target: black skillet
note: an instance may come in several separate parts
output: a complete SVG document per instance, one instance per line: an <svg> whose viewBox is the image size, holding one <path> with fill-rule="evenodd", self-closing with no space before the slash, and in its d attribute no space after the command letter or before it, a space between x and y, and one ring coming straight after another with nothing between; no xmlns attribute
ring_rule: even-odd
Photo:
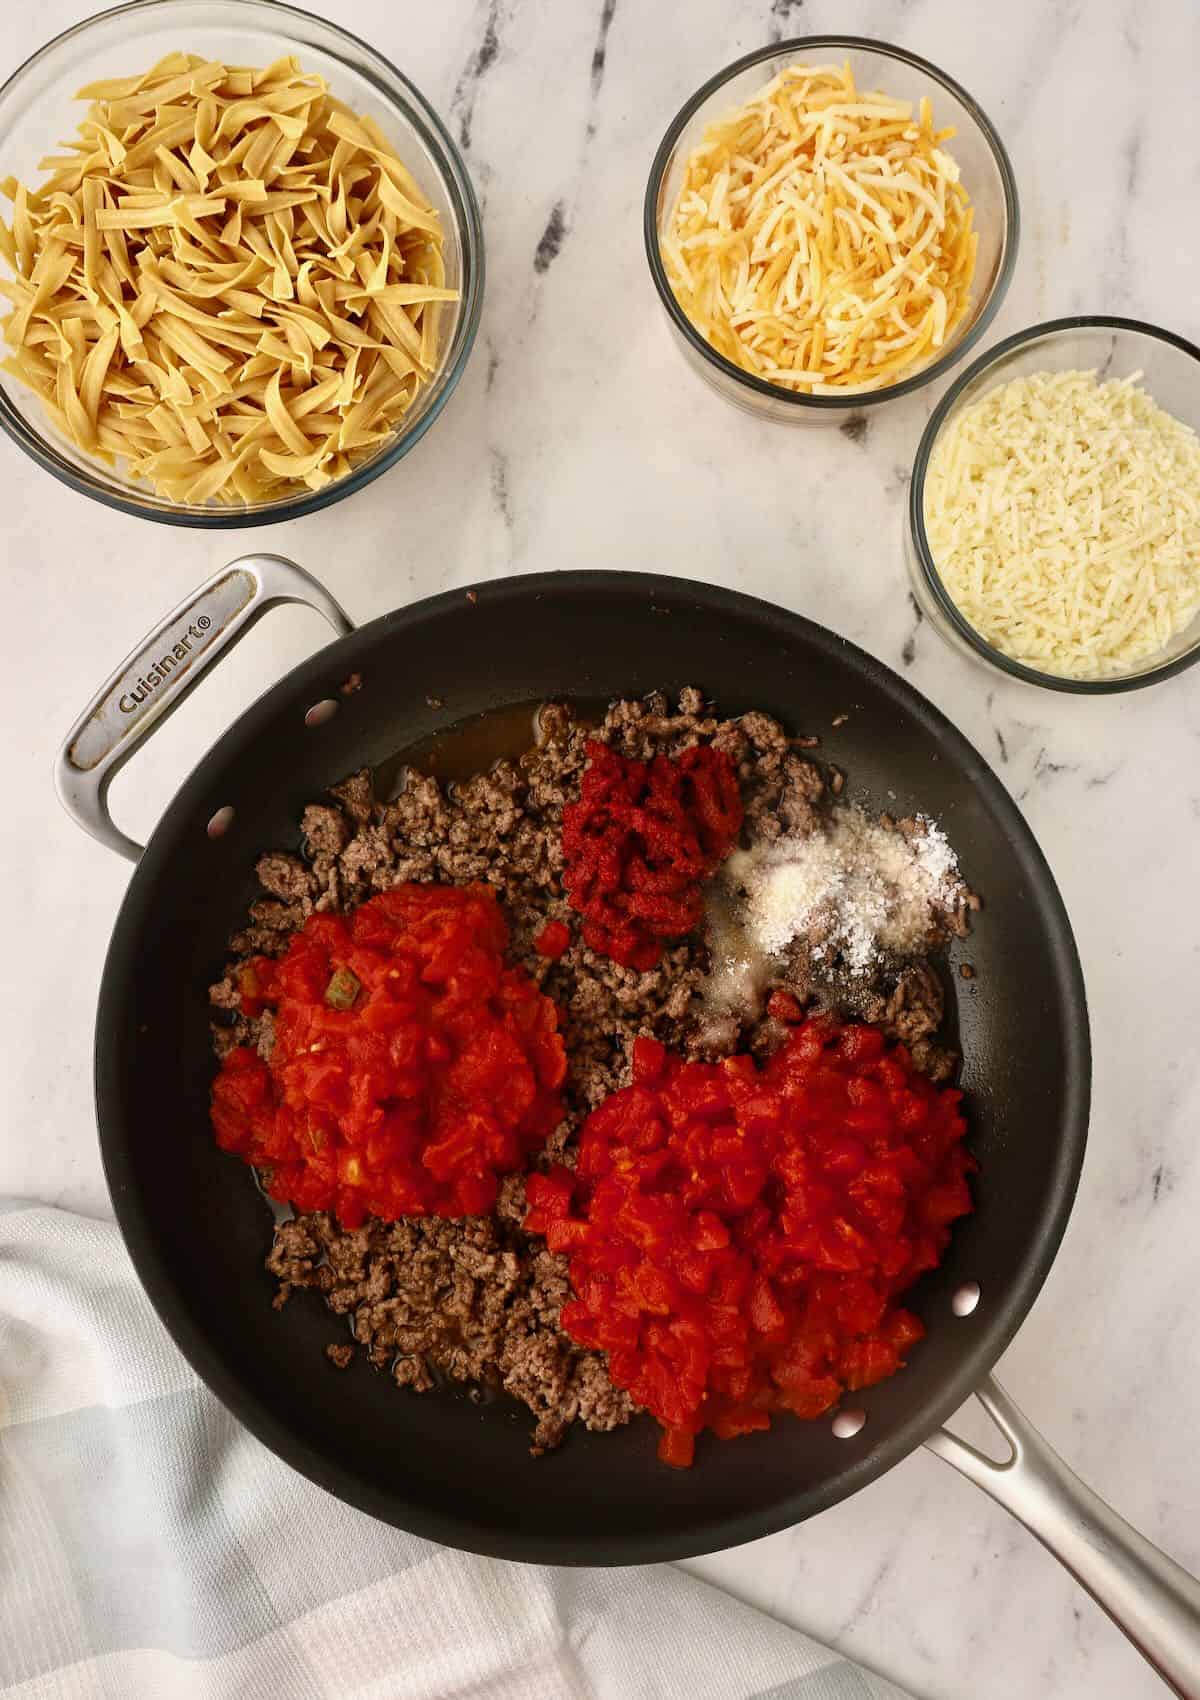
<svg viewBox="0 0 1200 1700"><path fill-rule="evenodd" d="M987 1376L1035 1299L1063 1234L1083 1159L1091 1075L1084 986L1069 924L1049 869L1018 810L971 744L908 684L860 650L795 614L719 587L640 574L570 573L518 577L445 593L356 629L310 576L277 557L251 556L215 575L143 641L99 694L67 739L56 776L64 803L93 835L138 862L114 931L102 984L96 1035L96 1092L102 1154L116 1213L138 1273L160 1315L200 1375L253 1432L293 1466L352 1505L428 1538L510 1560L613 1565L695 1555L767 1535L844 1499L925 1442L1009 1506L1066 1562L1178 1689L1200 1695L1200 1588L1076 1481ZM733 1443L703 1442L690 1472L659 1466L649 1418L609 1436L574 1433L556 1455L530 1459L526 1416L500 1401L481 1408L456 1392L407 1396L360 1361L345 1375L331 1371L321 1350L339 1326L315 1298L302 1297L277 1316L263 1264L271 1218L241 1165L217 1152L206 1119L211 1060L205 992L256 888L252 867L263 848L297 846L300 811L338 778L490 710L552 696L607 698L697 683L729 713L762 708L795 729L822 733L824 751L849 771L851 795L875 809L928 812L943 823L985 908L960 956L974 964L974 979L952 978L978 1173L975 1213L957 1225L945 1262L912 1296L929 1332L901 1374L859 1395L838 1423L785 1421ZM219 740L173 799L144 853L113 825L104 797L112 773L209 664L274 602L314 604L342 635L266 693ZM1006 1433L1014 1458L998 1467L939 1428L974 1390Z"/></svg>

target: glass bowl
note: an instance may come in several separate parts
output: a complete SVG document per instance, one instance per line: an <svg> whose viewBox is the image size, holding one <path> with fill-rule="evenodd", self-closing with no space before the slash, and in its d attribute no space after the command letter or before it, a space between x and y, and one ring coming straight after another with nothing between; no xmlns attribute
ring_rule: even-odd
<svg viewBox="0 0 1200 1700"><path fill-rule="evenodd" d="M673 331L693 368L726 399L765 418L796 424L836 423L857 412L909 394L939 377L977 342L1000 308L1015 266L1019 234L1018 198L1012 168L995 128L971 97L954 81L930 63L899 48L865 38L829 35L804 37L773 44L743 57L705 83L672 120L652 163L644 204L644 239L651 275ZM750 374L718 353L692 324L673 294L661 254L660 239L678 198L686 163L708 124L742 105L774 76L794 63L824 61L849 62L858 86L914 102L929 96L937 126L954 125L958 133L949 145L973 205L978 251L970 309L936 358L900 380L877 390L843 397L794 393Z"/></svg>
<svg viewBox="0 0 1200 1700"><path fill-rule="evenodd" d="M999 384L1043 371L1094 370L1104 379L1119 379L1142 373L1144 390L1158 405L1194 430L1200 430L1200 350L1180 337L1146 323L1109 316L1078 316L1041 323L1012 335L979 357L949 388L929 420L917 452L910 486L905 533L906 557L915 598L932 626L961 652L1012 677L1047 688L1082 694L1105 694L1143 687L1180 672L1200 658L1200 613L1161 650L1121 672L1083 679L1048 673L1030 667L994 647L965 619L944 585L932 556L924 521L924 488L929 461L942 432L964 408Z"/></svg>
<svg viewBox="0 0 1200 1700"><path fill-rule="evenodd" d="M340 27L275 0L137 0L89 18L58 36L22 65L0 89L0 174L11 174L32 185L43 178L37 163L73 130L87 108L73 98L78 87L102 77L126 76L149 67L170 51L184 50L229 63L266 66L285 54L299 57L304 69L321 73L341 100L379 124L442 218L447 286L459 289L460 301L446 304L441 318L442 356L437 373L418 394L394 435L343 477L318 490L236 507L169 502L144 483L87 456L60 434L43 412L39 398L9 374L0 374L0 426L41 466L73 489L126 513L178 525L229 529L293 519L341 500L373 480L405 454L434 423L460 378L477 331L484 278L483 238L478 206L464 163L442 123L416 88L382 56Z"/></svg>

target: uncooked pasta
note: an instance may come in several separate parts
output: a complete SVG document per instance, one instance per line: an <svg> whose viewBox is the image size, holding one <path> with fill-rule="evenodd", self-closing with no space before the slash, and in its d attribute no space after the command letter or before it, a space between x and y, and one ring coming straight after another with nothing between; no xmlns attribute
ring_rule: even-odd
<svg viewBox="0 0 1200 1700"><path fill-rule="evenodd" d="M257 504L328 484L385 443L438 367L440 304L458 299L446 282L440 219L377 125L332 97L324 79L288 56L263 69L235 67L174 52L143 75L95 82L78 93L91 104L75 138L40 166L51 175L35 190L8 178L0 186L13 207L11 227L0 224L0 248L15 276L0 285L13 306L2 328L10 351L2 367L37 392L54 426L75 445L179 503Z"/></svg>

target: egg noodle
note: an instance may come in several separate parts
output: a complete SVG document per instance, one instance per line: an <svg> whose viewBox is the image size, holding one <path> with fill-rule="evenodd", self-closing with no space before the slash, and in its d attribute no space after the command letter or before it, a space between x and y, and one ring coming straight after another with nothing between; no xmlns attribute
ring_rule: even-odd
<svg viewBox="0 0 1200 1700"><path fill-rule="evenodd" d="M240 68L173 52L143 75L95 82L78 92L91 108L62 155L40 162L50 177L35 191L9 178L0 187L13 204L11 229L0 223L0 249L16 276L0 286L13 305L2 329L12 353L2 367L36 391L57 428L77 447L110 464L119 460L169 501L253 504L329 484L386 441L438 364L438 304L459 298L446 284L439 218L374 121L353 114L291 56L262 69Z"/></svg>
<svg viewBox="0 0 1200 1700"><path fill-rule="evenodd" d="M787 67L738 111L709 126L687 162L681 193L660 244L670 284L684 313L718 353L747 372L789 390L817 395L853 394L883 387L940 350L967 312L977 249L971 209L956 163L941 146L955 131L934 129L930 101L922 99L916 117L911 103L876 92L860 93L848 65Z"/></svg>

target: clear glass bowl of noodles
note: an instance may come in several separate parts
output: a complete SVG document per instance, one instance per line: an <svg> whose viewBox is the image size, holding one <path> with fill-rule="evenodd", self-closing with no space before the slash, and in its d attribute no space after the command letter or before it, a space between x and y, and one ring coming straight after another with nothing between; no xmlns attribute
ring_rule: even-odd
<svg viewBox="0 0 1200 1700"><path fill-rule="evenodd" d="M439 306L437 364L389 436L354 461L349 471L314 491L301 486L270 499L232 505L171 500L130 474L124 462L108 465L77 446L55 426L37 394L9 373L0 373L0 426L44 469L73 489L129 514L178 525L229 529L292 519L340 500L372 481L404 455L436 421L464 370L479 322L484 276L483 236L478 206L463 160L440 119L416 88L380 54L338 26L289 6L252 0L149 0L96 15L57 37L33 56L0 89L0 176L13 177L33 188L45 178L38 161L59 152L86 114L87 104L74 98L79 88L102 79L132 77L177 51L232 65L265 67L289 55L325 78L331 93L355 114L374 120L440 217L446 286L458 292L458 299ZM5 202L2 215L8 223L12 208Z"/></svg>

